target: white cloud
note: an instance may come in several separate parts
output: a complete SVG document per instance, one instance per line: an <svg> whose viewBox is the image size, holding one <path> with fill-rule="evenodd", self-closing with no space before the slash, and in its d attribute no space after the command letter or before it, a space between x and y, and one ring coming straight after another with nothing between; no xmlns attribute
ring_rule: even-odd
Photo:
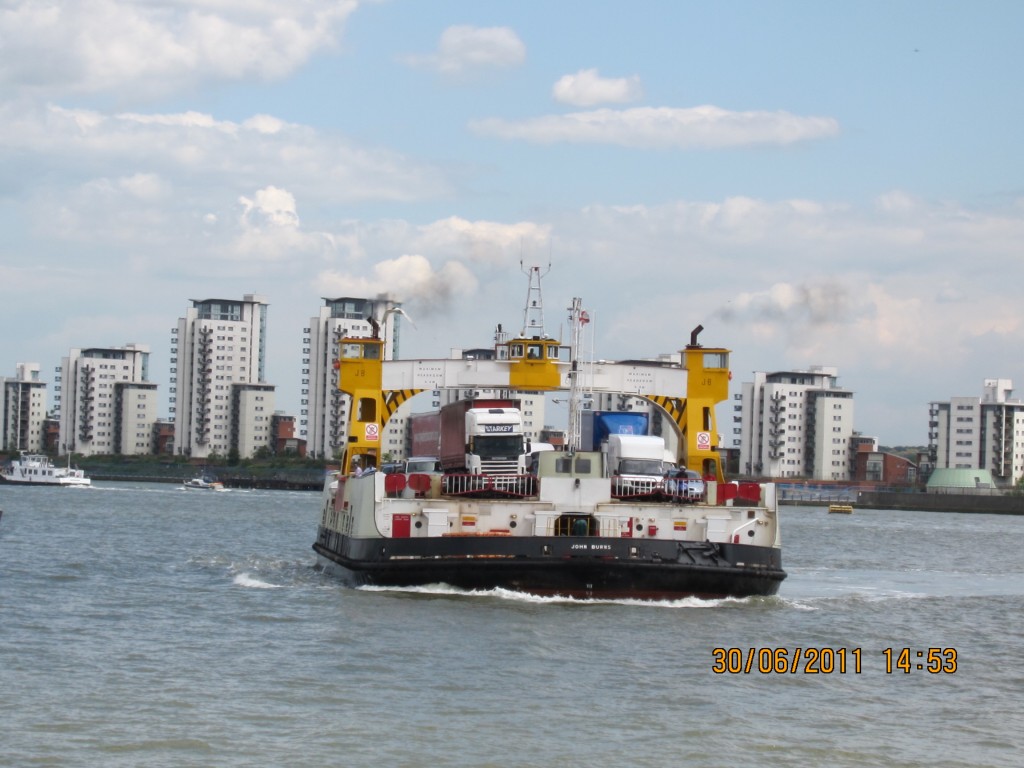
<svg viewBox="0 0 1024 768"><path fill-rule="evenodd" d="M138 173L131 176L122 178L117 181L119 187L140 200L151 202L156 202L166 198L171 192L170 186L156 174L146 173Z"/></svg>
<svg viewBox="0 0 1024 768"><path fill-rule="evenodd" d="M903 381L903 391L892 394L892 403L911 397L929 382L947 382L929 397L947 397L950 376L962 376L966 365L979 370L1005 359L1005 365L989 375L1013 376L1020 365L1005 358L1005 351L1024 348L1024 321L1010 274L1019 274L1019 243L1024 241L1024 211L1015 205L981 211L923 201L880 216L876 207L802 199L773 201L741 197L708 202L682 201L654 206L594 206L560 217L552 226L554 269L545 283L546 296L558 285L579 291L595 322L598 354L610 358L652 354L682 348L695 325L705 325L702 343L731 347L738 381L754 370L773 370L817 364L836 365L847 378L856 374L875 391L882 382ZM857 395L871 403L870 392Z"/></svg>
<svg viewBox="0 0 1024 768"><path fill-rule="evenodd" d="M255 199L251 200L243 196L240 201L244 207L242 218L243 226L260 228L259 220L270 226L296 229L299 225L299 219L296 208L295 198L290 192L271 186L257 191Z"/></svg>
<svg viewBox="0 0 1024 768"><path fill-rule="evenodd" d="M77 247L106 245L151 248L157 245L163 246L174 237L170 209L173 205L174 187L168 180L152 173L138 173L129 176L115 177L96 177L61 192L49 191L35 195L28 202L39 231L47 239L58 238Z"/></svg>
<svg viewBox="0 0 1024 768"><path fill-rule="evenodd" d="M603 103L627 103L639 100L643 95L642 87L638 76L623 78L602 78L596 69L585 69L571 75L565 75L556 82L552 90L553 97L559 102L583 107L587 107Z"/></svg>
<svg viewBox="0 0 1024 768"><path fill-rule="evenodd" d="M879 211L885 213L899 214L911 212L918 207L918 203L911 195L899 190L895 190L879 196L876 201L876 206Z"/></svg>
<svg viewBox="0 0 1024 768"><path fill-rule="evenodd" d="M474 121L470 126L476 133L543 144L564 142L577 143L613 144L641 148L715 148L764 144L783 145L837 135L839 131L838 123L834 118L798 116L784 111L758 111L734 112L711 106L690 108L659 108L649 107L621 110L603 109L515 121L494 118Z"/></svg>
<svg viewBox="0 0 1024 768"><path fill-rule="evenodd" d="M328 233L302 229L295 196L288 190L271 185L256 191L252 197L241 196L238 201L242 208L235 228L221 233L221 239L213 241L212 254L237 261L245 261L251 268L259 263L266 269L273 271L273 265L288 266L300 270L318 260L336 255L336 244Z"/></svg>
<svg viewBox="0 0 1024 768"><path fill-rule="evenodd" d="M466 299L474 294L478 285L477 280L466 266L456 261L446 261L437 270L425 256L417 254L406 254L393 259L387 259L374 263L368 275L348 270L327 270L316 277L317 289L333 296L351 295L356 296L385 297L407 304L411 311L421 310L428 314L448 309L456 298Z"/></svg>
<svg viewBox="0 0 1024 768"><path fill-rule="evenodd" d="M451 217L422 227L417 241L422 247L438 251L457 250L470 261L485 264L508 263L509 256L524 252L535 252L550 240L550 226L531 222L522 222L511 224L488 221L470 221L457 217Z"/></svg>
<svg viewBox="0 0 1024 768"><path fill-rule="evenodd" d="M892 279L866 279L861 275L840 273L829 277L795 283L781 282L759 291L737 293L726 309L715 316L733 328L751 328L758 343L771 349L778 368L788 364L836 364L847 371L858 370L864 375L890 376L907 374L937 375L951 360L966 360L981 339L991 336L1001 338L1008 344L1019 344L1024 338L1024 324L1008 296L993 295L982 296L974 289L970 301L936 310L931 299L937 282L902 275Z"/></svg>
<svg viewBox="0 0 1024 768"><path fill-rule="evenodd" d="M356 145L338 136L326 135L306 126L286 122L269 115L256 115L240 122L216 119L208 114L196 112L142 114L128 112L113 114L48 105L35 108L12 102L0 105L0 156L25 158L26 152L64 176L108 175L113 167L126 176L138 173L176 176L177 187L190 187L200 196L220 183L235 189L260 188L271 178L288 188L340 202L363 200L407 200L439 196L448 190L447 181L440 172L394 152ZM20 183L31 184L37 180L25 178Z"/></svg>
<svg viewBox="0 0 1024 768"><path fill-rule="evenodd" d="M33 0L11 0L0 14L0 38L5 52L0 60L0 83L24 92L57 94L88 93L116 90L119 94L150 97L174 91L203 80L276 79L292 73L317 52L335 47L344 22L358 6L357 0L306 0L300 3L276 0L247 3L225 0L149 0L143 3L120 0L84 0L72 3L40 3Z"/></svg>
<svg viewBox="0 0 1024 768"><path fill-rule="evenodd" d="M335 295L384 296L407 303L411 311L426 315L455 311L456 305L474 307L480 280L499 270L504 281L510 278L504 271L517 262L524 249L536 253L550 238L550 226L529 222L507 224L491 221L470 221L456 216L417 226L399 221L375 222L351 222L344 230L321 234L335 245L337 266L322 270L315 280L319 290ZM402 253L399 257L388 258L389 253Z"/></svg>
<svg viewBox="0 0 1024 768"><path fill-rule="evenodd" d="M475 75L484 70L505 69L521 65L525 61L526 47L514 30L507 27L492 27L484 28L457 24L444 30L439 41L437 51L432 55L407 57L406 61L411 65L431 68L445 75L454 76Z"/></svg>

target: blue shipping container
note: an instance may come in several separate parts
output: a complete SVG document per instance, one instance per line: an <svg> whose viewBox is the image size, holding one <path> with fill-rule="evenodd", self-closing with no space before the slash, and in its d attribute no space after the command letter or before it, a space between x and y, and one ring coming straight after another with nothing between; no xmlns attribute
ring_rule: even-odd
<svg viewBox="0 0 1024 768"><path fill-rule="evenodd" d="M600 450L602 444L610 434L624 434L647 435L649 428L649 417L647 413L640 413L612 411L584 411L581 428L581 449L586 450Z"/></svg>

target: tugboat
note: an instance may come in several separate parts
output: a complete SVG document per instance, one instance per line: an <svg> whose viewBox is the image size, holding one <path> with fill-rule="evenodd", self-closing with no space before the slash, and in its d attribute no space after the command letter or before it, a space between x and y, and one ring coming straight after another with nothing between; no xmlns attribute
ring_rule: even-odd
<svg viewBox="0 0 1024 768"><path fill-rule="evenodd" d="M352 398L346 447L340 470L326 477L315 549L319 566L355 586L409 587L442 584L466 590L505 589L538 595L594 599L654 599L743 597L776 594L787 574L782 568L776 488L772 483L726 483L718 451L714 405L728 398L728 349L701 347L695 329L678 365L578 361L576 354L587 315L575 298L569 316L572 341L567 347L525 322L520 336L496 342L494 359L385 360L381 337L341 339L337 386ZM535 392L569 391L569 419L566 450L534 453L530 474L515 476L447 472L442 475L387 473L367 470L380 466L382 428L401 404L423 390L475 387ZM666 412L679 431L677 466L698 471L705 480L703 499L679 498L679 485L653 476L642 488L634 480L625 486L609 464L608 452L580 448L583 380L592 392L617 392L644 397ZM531 295L539 292L540 272L530 268Z"/></svg>

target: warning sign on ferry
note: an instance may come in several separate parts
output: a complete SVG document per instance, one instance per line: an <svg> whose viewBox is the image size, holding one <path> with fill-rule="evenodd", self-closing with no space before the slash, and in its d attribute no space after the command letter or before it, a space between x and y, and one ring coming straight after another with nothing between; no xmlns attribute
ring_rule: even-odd
<svg viewBox="0 0 1024 768"><path fill-rule="evenodd" d="M711 432L697 432L697 450L711 450Z"/></svg>
<svg viewBox="0 0 1024 768"><path fill-rule="evenodd" d="M366 442L371 442L379 440L379 426L376 424L366 424L365 429L364 438Z"/></svg>

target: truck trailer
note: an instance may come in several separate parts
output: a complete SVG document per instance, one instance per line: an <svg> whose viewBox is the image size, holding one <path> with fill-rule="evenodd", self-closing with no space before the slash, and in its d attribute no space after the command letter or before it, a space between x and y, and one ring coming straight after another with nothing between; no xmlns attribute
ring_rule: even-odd
<svg viewBox="0 0 1024 768"><path fill-rule="evenodd" d="M526 474L528 455L530 451L529 440L525 433L519 401L500 399L461 400L444 406L440 412L440 442L439 457L442 469L447 474L503 476Z"/></svg>
<svg viewBox="0 0 1024 768"><path fill-rule="evenodd" d="M655 495L663 492L665 469L665 446L663 438L656 436L613 434L607 440L606 462L607 472L612 482L612 495L618 498Z"/></svg>

